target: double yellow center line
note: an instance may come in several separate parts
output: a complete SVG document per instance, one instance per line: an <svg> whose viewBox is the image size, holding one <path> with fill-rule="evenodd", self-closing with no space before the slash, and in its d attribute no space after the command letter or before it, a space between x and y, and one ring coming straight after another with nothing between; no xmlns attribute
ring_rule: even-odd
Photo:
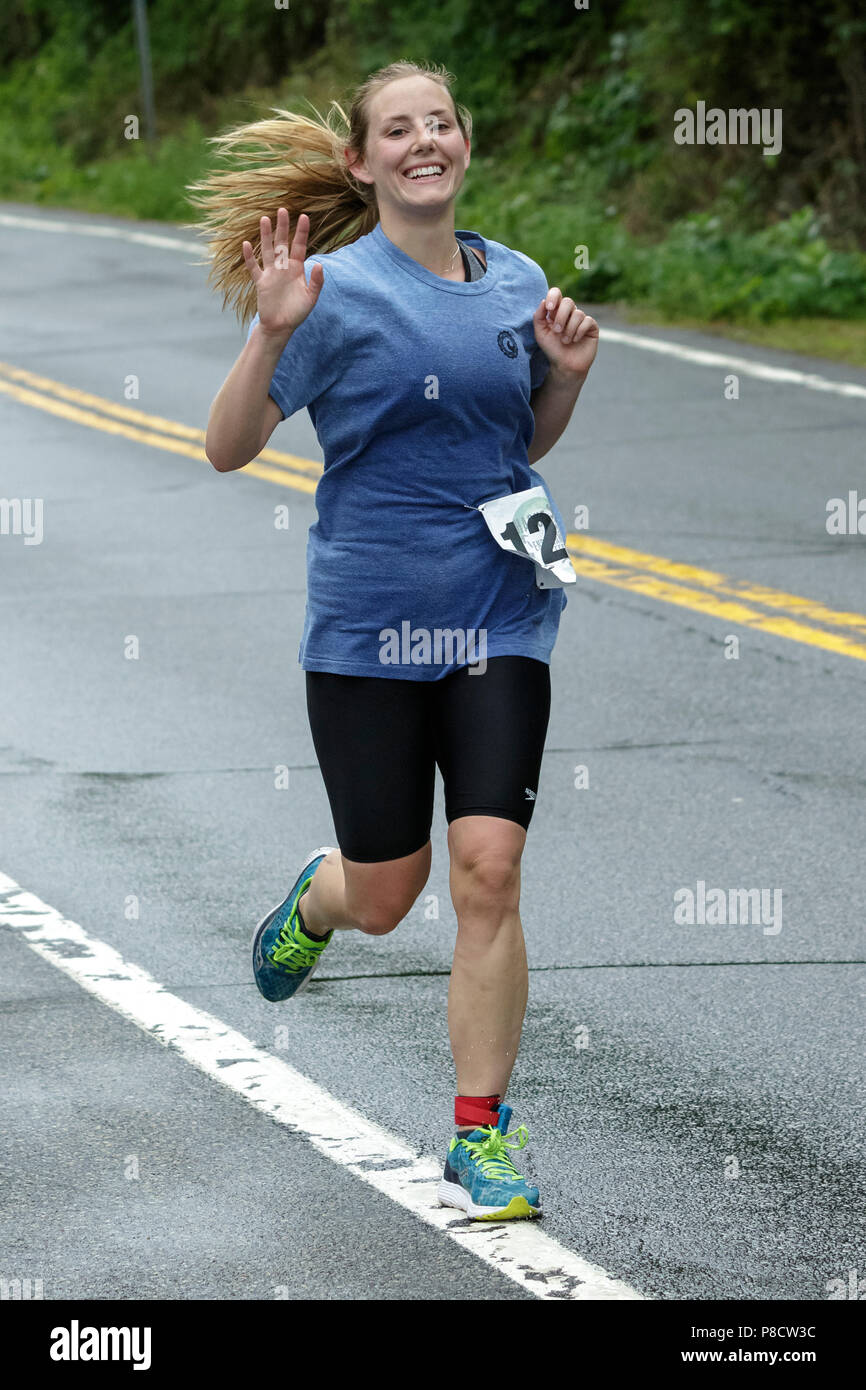
<svg viewBox="0 0 866 1390"><path fill-rule="evenodd" d="M0 391L23 403L82 425L141 442L147 445L208 462L204 449L205 431L138 410L63 384L0 361ZM265 449L244 469L246 473L314 494L321 464L271 449ZM278 467L267 467L272 462Z"/></svg>
<svg viewBox="0 0 866 1390"><path fill-rule="evenodd" d="M819 602L587 536L569 532L566 543L578 576L699 612L734 625L739 625L866 661L866 615L831 609ZM20 402L82 425L206 462L204 431L134 409L0 361L0 391ZM242 472L312 495L322 471L320 463L266 447Z"/></svg>

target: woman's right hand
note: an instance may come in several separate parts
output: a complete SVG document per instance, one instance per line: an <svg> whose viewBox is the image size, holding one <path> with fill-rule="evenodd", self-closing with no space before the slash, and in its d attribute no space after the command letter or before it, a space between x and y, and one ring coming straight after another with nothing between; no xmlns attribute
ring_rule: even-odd
<svg viewBox="0 0 866 1390"><path fill-rule="evenodd" d="M291 250L288 246L289 218L287 209L281 206L278 210L276 233L273 238L270 220L266 215L260 219L262 265L258 262L249 241L243 241L244 262L256 286L260 330L268 337L287 340L293 331L303 322L315 305L324 282L324 270L317 262L313 264L308 285L304 269L310 218L304 212L299 215Z"/></svg>

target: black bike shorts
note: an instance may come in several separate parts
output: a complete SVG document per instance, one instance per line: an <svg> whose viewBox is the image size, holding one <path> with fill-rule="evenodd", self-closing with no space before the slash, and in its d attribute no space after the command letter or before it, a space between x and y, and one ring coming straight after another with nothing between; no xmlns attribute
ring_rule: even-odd
<svg viewBox="0 0 866 1390"><path fill-rule="evenodd" d="M413 680L305 671L308 715L314 745L327 792L339 847L347 859L365 863L382 862L412 854L428 843L432 825L436 765L443 776L447 822L464 815L489 815L511 820L527 829L533 813L550 710L550 675L547 663L523 656L488 657L485 672L473 674L467 665L437 680Z"/></svg>

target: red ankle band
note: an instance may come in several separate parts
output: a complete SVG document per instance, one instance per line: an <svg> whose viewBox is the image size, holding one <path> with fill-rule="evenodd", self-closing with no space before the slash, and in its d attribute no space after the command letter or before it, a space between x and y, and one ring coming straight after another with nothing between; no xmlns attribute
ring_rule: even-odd
<svg viewBox="0 0 866 1390"><path fill-rule="evenodd" d="M498 1108L502 1098L498 1094L489 1096L455 1096L455 1126L482 1125L496 1124Z"/></svg>

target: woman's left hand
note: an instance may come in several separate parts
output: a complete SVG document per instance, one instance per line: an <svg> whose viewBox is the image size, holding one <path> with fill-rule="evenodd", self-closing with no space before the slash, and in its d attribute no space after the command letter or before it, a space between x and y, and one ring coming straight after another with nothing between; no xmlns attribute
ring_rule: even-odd
<svg viewBox="0 0 866 1390"><path fill-rule="evenodd" d="M599 336L598 323L577 307L572 299L563 297L560 289L550 288L533 316L533 324L536 341L551 364L561 372L583 377L588 373L596 354Z"/></svg>

